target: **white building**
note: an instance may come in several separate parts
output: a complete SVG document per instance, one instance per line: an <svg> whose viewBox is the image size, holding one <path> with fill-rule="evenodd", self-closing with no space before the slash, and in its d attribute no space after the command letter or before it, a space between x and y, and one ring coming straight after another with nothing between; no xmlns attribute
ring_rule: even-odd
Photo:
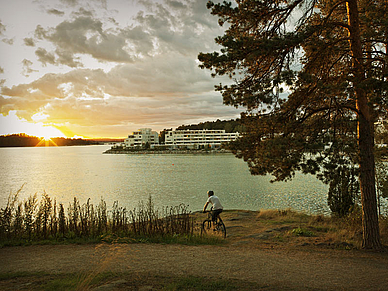
<svg viewBox="0 0 388 291"><path fill-rule="evenodd" d="M170 130L166 132L165 139L165 145L174 148L181 148L198 149L204 146L204 147L219 148L222 143L227 143L235 140L239 137L239 133L226 133L225 130L205 130Z"/></svg>
<svg viewBox="0 0 388 291"><path fill-rule="evenodd" d="M157 132L149 128L143 128L136 131L131 134L133 135L128 135L128 138L125 139L125 147L140 147L146 145L147 143L151 146L154 145L159 144L159 136Z"/></svg>

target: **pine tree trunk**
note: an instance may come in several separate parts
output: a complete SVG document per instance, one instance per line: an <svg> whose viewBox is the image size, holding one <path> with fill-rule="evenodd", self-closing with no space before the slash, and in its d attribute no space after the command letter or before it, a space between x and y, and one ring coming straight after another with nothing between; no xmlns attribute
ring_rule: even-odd
<svg viewBox="0 0 388 291"><path fill-rule="evenodd" d="M377 205L375 181L375 165L373 149L374 144L373 127L373 123L366 93L359 85L365 80L365 69L363 63L363 59L361 43L359 18L357 0L348 0L347 5L350 42L351 50L353 58L354 78L354 83L358 114L358 142L360 177L361 196L362 208L363 240L363 248L372 249L379 249L382 247L380 239L379 227L377 209Z"/></svg>

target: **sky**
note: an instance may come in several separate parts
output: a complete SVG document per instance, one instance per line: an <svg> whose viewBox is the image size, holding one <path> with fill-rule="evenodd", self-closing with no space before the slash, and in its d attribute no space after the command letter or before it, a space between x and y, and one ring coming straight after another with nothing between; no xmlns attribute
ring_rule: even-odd
<svg viewBox="0 0 388 291"><path fill-rule="evenodd" d="M218 25L218 20L206 7L207 0L14 0L0 0L0 135L18 133L49 137L59 136L93 138L123 138L141 128L151 128L157 131L186 124L238 118L240 111L232 107L223 105L221 93L214 91L214 85L226 82L219 78L211 78L211 71L199 69L198 52L210 52L221 49L215 44L214 38L223 34L223 28Z"/></svg>

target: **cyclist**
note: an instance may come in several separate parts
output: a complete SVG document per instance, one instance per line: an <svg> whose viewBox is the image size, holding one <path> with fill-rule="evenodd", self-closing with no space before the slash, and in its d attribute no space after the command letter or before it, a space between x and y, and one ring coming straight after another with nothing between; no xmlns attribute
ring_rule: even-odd
<svg viewBox="0 0 388 291"><path fill-rule="evenodd" d="M210 190L210 191L207 192L208 196L207 202L205 204L203 210L203 212L205 212L208 205L211 204L212 204L211 213L213 222L214 221L215 221L218 215L223 211L223 207L220 202L219 198L215 195L214 196L214 192Z"/></svg>

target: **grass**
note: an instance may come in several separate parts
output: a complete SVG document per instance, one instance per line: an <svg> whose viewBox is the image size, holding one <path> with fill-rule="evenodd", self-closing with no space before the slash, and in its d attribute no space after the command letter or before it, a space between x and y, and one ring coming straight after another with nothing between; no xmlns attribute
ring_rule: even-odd
<svg viewBox="0 0 388 291"><path fill-rule="evenodd" d="M362 236L361 209L355 208L348 216L340 218L335 216L309 215L289 210L265 210L258 212L257 219L263 229L273 228L275 226L281 226L284 230L274 236L274 241L291 244L294 242L300 244L302 243L332 246L340 248L345 245L349 248L361 248ZM383 244L388 244L388 219L385 217L380 217L380 223L381 237Z"/></svg>
<svg viewBox="0 0 388 291"><path fill-rule="evenodd" d="M67 205L59 204L44 192L39 200L36 194L21 202L18 197L22 188L14 194L10 195L6 207L0 209L0 247L9 246L18 246L40 244L94 244L102 242L115 243L165 243L193 245L208 244L222 244L237 239L244 237L243 229L247 227L251 229L251 235L255 235L258 231L267 232L259 239L281 243L300 242L304 237L307 243L320 244L334 244L347 243L357 248L361 247L362 234L361 221L361 210L357 207L348 215L342 218L319 215L309 215L288 209L282 210L260 210L254 218L251 217L240 224L241 232L237 229L231 236L229 231L227 242L216 238L200 236L199 222L205 218L198 213L190 213L185 205L171 206L160 209L156 209L151 197L145 202L141 201L131 210L121 207L117 200L109 210L103 198L97 205L93 205L89 200L82 204L76 197ZM388 218L381 216L380 221L381 238L383 244L388 244ZM227 220L232 218L234 211L224 211L222 215L228 227L233 226L233 222ZM235 215L243 217L247 214L241 211Z"/></svg>

